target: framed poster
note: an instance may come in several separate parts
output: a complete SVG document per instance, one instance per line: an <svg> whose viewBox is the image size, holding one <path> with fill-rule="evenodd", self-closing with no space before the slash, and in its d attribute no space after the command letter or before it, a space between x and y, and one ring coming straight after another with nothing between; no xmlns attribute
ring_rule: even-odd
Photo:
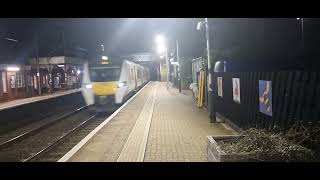
<svg viewBox="0 0 320 180"><path fill-rule="evenodd" d="M272 116L272 81L269 81L259 80L259 110L260 112L270 116Z"/></svg>
<svg viewBox="0 0 320 180"><path fill-rule="evenodd" d="M233 88L233 98L234 102L241 104L240 103L240 79L238 78L232 78Z"/></svg>
<svg viewBox="0 0 320 180"><path fill-rule="evenodd" d="M217 81L218 91L218 96L223 97L222 81L222 77L217 77Z"/></svg>

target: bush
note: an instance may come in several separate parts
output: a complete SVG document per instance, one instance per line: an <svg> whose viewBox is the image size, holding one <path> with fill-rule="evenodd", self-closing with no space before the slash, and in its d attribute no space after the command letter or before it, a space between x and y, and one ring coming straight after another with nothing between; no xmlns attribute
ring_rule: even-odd
<svg viewBox="0 0 320 180"><path fill-rule="evenodd" d="M269 132L265 130L261 130L253 128L243 131L243 137L236 141L222 142L220 145L225 152L229 154L249 154L250 158L260 161L309 161L314 160L314 153L309 149L286 139L286 137L280 134Z"/></svg>

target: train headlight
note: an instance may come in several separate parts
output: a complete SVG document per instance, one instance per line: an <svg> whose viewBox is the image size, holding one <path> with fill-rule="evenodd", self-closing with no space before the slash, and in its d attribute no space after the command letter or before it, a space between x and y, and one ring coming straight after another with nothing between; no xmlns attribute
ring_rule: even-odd
<svg viewBox="0 0 320 180"><path fill-rule="evenodd" d="M117 87L120 88L124 87L125 85L126 87L126 81L122 81L124 82L120 82Z"/></svg>
<svg viewBox="0 0 320 180"><path fill-rule="evenodd" d="M86 84L85 87L87 89L91 89L92 88L92 84Z"/></svg>

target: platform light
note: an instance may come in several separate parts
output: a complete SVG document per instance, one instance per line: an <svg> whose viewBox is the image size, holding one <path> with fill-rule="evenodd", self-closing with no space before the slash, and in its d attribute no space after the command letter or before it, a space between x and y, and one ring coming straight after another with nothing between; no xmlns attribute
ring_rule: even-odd
<svg viewBox="0 0 320 180"><path fill-rule="evenodd" d="M302 18L297 18L297 20L300 20Z"/></svg>
<svg viewBox="0 0 320 180"><path fill-rule="evenodd" d="M78 76L81 72L80 70L77 70L77 71Z"/></svg>
<svg viewBox="0 0 320 180"><path fill-rule="evenodd" d="M92 89L92 84L87 84L84 86L88 89Z"/></svg>
<svg viewBox="0 0 320 180"><path fill-rule="evenodd" d="M165 57L162 55L161 54L160 59L163 59Z"/></svg>
<svg viewBox="0 0 320 180"><path fill-rule="evenodd" d="M157 35L155 39L156 43L159 45L160 45L165 43L165 39L163 35Z"/></svg>
<svg viewBox="0 0 320 180"><path fill-rule="evenodd" d="M20 71L20 68L18 67L7 67L7 71Z"/></svg>
<svg viewBox="0 0 320 180"><path fill-rule="evenodd" d="M108 60L108 57L106 56L102 56L102 60Z"/></svg>
<svg viewBox="0 0 320 180"><path fill-rule="evenodd" d="M197 26L197 30L200 30L201 28L202 22L198 22Z"/></svg>
<svg viewBox="0 0 320 180"><path fill-rule="evenodd" d="M166 52L166 47L162 44L163 45L159 45L157 49L158 53L161 54L165 52Z"/></svg>

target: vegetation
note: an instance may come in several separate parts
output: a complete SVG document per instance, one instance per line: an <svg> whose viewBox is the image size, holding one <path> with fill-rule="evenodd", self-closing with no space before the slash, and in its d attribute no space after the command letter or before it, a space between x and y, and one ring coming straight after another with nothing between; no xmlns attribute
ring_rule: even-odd
<svg viewBox="0 0 320 180"><path fill-rule="evenodd" d="M220 143L222 150L228 154L248 154L250 159L254 159L260 161L311 161L315 160L314 151L297 143L294 141L289 139L284 135L279 133L275 133L270 131L252 128L250 128L242 133L243 137L238 140L229 141L225 141Z"/></svg>

